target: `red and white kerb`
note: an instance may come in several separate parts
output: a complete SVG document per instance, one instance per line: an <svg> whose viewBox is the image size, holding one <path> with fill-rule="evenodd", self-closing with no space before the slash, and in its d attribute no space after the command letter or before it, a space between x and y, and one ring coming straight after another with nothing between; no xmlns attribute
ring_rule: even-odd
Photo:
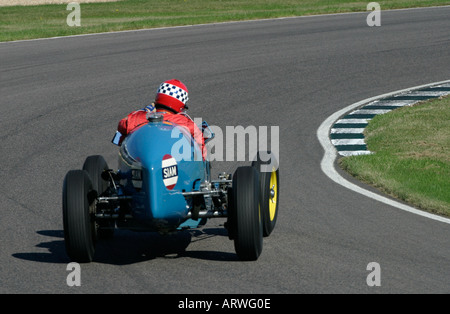
<svg viewBox="0 0 450 314"><path fill-rule="evenodd" d="M171 155L167 154L163 157L162 164L162 176L164 184L165 185L167 189L172 190L175 186L177 182L178 178L178 168L176 160Z"/></svg>

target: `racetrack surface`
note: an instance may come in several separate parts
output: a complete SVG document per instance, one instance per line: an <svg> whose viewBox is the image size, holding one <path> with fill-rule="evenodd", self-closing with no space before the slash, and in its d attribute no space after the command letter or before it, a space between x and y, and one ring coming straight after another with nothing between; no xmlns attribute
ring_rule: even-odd
<svg viewBox="0 0 450 314"><path fill-rule="evenodd" d="M404 212L351 191L334 183L321 170L322 148L316 137L316 129L332 113L362 99L413 86L449 79L450 49L450 7L414 10L382 11L382 27L367 27L367 13L360 13L210 25L7 43L0 44L0 133L2 157L0 161L1 246L0 255L0 293L450 293L450 225ZM185 82L190 90L190 114L218 126L279 126L281 191L278 223L272 235L264 240L263 253L257 262L241 262L236 259L233 245L222 226L224 220L211 220L201 231L185 232L173 237L161 237L155 234L118 231L112 241L99 242L95 262L81 265L81 287L68 287L66 283L68 259L64 249L61 202L63 177L68 170L80 168L88 155L103 154L111 167L117 167L117 149L110 142L119 120L129 112L152 101L159 83L174 76ZM366 268L373 261L381 266L381 287L369 287L365 281L370 272ZM240 162L215 162L212 170L233 172Z"/></svg>

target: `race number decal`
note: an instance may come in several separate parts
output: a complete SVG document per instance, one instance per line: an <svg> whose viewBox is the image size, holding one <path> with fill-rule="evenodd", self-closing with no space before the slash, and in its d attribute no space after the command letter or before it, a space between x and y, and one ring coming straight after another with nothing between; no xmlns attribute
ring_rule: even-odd
<svg viewBox="0 0 450 314"><path fill-rule="evenodd" d="M171 155L167 154L163 157L162 164L162 176L164 184L165 185L167 189L172 190L175 186L177 182L178 178L178 168L176 160Z"/></svg>

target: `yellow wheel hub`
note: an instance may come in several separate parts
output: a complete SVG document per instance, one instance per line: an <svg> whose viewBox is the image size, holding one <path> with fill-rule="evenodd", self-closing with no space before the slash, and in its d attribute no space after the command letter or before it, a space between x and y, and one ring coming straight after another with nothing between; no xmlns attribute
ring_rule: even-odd
<svg viewBox="0 0 450 314"><path fill-rule="evenodd" d="M277 174L275 170L275 169L271 172L270 183L270 191L269 206L270 220L273 221L275 217L276 212L277 200L277 193L278 189L277 184Z"/></svg>

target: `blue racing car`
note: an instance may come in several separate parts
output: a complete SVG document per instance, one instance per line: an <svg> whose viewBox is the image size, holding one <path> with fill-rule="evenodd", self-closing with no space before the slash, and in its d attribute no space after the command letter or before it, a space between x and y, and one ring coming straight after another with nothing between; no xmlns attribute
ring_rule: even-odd
<svg viewBox="0 0 450 314"><path fill-rule="evenodd" d="M174 123L163 121L162 116L155 114L148 118L148 123L126 137L120 146L119 155L119 166L117 171L110 169L101 155L88 156L81 170L70 170L65 177L63 187L63 218L65 245L67 254L72 261L83 263L93 261L97 240L106 237L112 237L116 228L121 228L131 230L156 232L167 234L184 229L201 227L209 218L224 217L228 219L224 225L228 232L229 239L233 240L237 256L241 260L257 260L262 251L263 237L270 235L275 226L278 214L279 176L278 164L271 152L260 152L250 166L238 167L233 175L221 173L217 180L211 180L210 160L203 160L200 148L189 132ZM202 127L205 143L215 135L204 121ZM183 148L174 151L174 147Z"/></svg>

